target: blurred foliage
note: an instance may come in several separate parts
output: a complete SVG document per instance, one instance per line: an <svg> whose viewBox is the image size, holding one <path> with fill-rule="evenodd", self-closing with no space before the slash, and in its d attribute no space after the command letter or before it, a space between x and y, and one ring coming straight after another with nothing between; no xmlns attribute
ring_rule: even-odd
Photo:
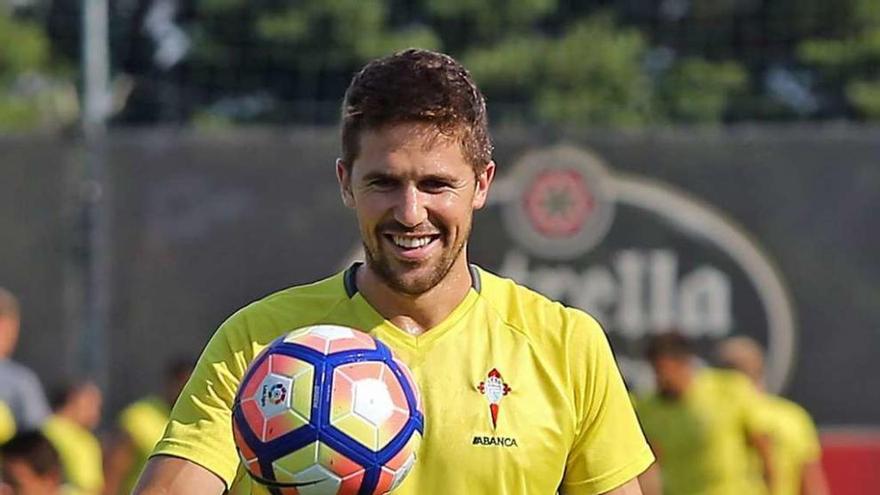
<svg viewBox="0 0 880 495"><path fill-rule="evenodd" d="M556 0L424 0L426 13L434 20L438 31L442 33L447 46L454 50L479 44L496 42L513 34L529 30L537 22L556 11L558 7Z"/></svg>
<svg viewBox="0 0 880 495"><path fill-rule="evenodd" d="M749 81L745 69L735 62L713 63L695 57L672 62L652 77L644 63L649 51L644 37L637 29L616 27L609 15L595 15L572 26L560 38L514 37L492 47L476 49L466 53L463 59L487 94L496 98L525 102L533 108L535 117L547 122L608 127L631 127L670 121L693 123L720 122L726 105L734 93L743 91Z"/></svg>
<svg viewBox="0 0 880 495"><path fill-rule="evenodd" d="M658 103L668 121L688 123L720 122L725 109L734 96L745 91L748 83L748 75L741 65L733 62L713 63L697 58L687 58L678 63L661 78L658 87Z"/></svg>
<svg viewBox="0 0 880 495"><path fill-rule="evenodd" d="M470 68L488 97L493 121L627 128L671 123L712 124L741 121L845 118L878 119L880 85L880 0L726 0L602 1L564 2L557 0L190 0L134 0L112 4L111 32L114 70L131 76L135 86L118 121L134 123L175 122L219 129L243 123L336 123L339 100L354 72L371 58L412 46L442 50L459 58ZM55 68L63 56L72 67L78 65L79 27L78 0L54 0L44 20L49 27L50 45L36 22L24 23L0 13L0 79L3 85L0 112L11 115L4 120L29 125L41 120L19 96L25 74L58 74Z"/></svg>
<svg viewBox="0 0 880 495"><path fill-rule="evenodd" d="M463 63L472 69L475 78L491 99L502 95L508 99L525 102L534 109L534 116L544 121L566 124L589 124L613 127L619 126L626 127L643 124L651 120L651 81L640 65L645 52L645 40L635 29L616 29L609 16L602 15L585 20L573 25L559 38L532 37L528 38L513 37L491 47L475 49L465 53Z"/></svg>
<svg viewBox="0 0 880 495"><path fill-rule="evenodd" d="M0 10L0 132L11 131L26 131L68 124L76 115L76 95L71 86L58 79L57 69L52 68L50 53L50 41L40 26L36 23L15 18L10 10Z"/></svg>
<svg viewBox="0 0 880 495"><path fill-rule="evenodd" d="M849 28L844 36L824 38L807 39L800 44L797 52L800 60L817 71L821 84L831 96L843 99L852 111L860 117L873 120L880 120L880 3L875 0L851 0L845 3L849 19L847 24Z"/></svg>

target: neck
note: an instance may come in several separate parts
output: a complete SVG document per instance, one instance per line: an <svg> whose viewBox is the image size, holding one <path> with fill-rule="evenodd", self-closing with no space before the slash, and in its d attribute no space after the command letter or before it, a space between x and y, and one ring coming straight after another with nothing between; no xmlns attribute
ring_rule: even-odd
<svg viewBox="0 0 880 495"><path fill-rule="evenodd" d="M413 335L420 335L441 323L466 297L472 285L471 275L465 256L460 256L444 279L430 290L421 294L414 295L402 293L391 288L368 266L357 272L357 281L358 289L367 302L383 316L399 328Z"/></svg>

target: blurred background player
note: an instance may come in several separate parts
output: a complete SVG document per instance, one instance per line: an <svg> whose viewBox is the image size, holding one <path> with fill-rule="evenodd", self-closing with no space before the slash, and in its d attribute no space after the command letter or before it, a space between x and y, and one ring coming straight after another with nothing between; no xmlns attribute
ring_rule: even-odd
<svg viewBox="0 0 880 495"><path fill-rule="evenodd" d="M718 356L721 363L748 376L760 394L760 400L753 406L760 411L764 429L772 444L772 459L775 477L770 490L771 495L828 495L829 491L821 463L821 450L815 425L806 410L794 402L766 392L765 381L764 352L757 342L748 337L739 336L729 338L721 342L718 347Z"/></svg>
<svg viewBox="0 0 880 495"><path fill-rule="evenodd" d="M43 388L36 374L26 367L11 358L17 344L20 330L20 310L17 298L7 289L0 287L0 402L4 403L11 413L15 422L15 430L24 431L39 428L50 412Z"/></svg>
<svg viewBox="0 0 880 495"><path fill-rule="evenodd" d="M2 470L2 482L0 482L0 495L55 495L70 494L62 488L62 472L59 456L56 450L44 435L38 431L29 431L15 436L8 442L0 446L0 470Z"/></svg>
<svg viewBox="0 0 880 495"><path fill-rule="evenodd" d="M65 480L81 495L99 495L103 489L103 475L101 447L93 432L100 422L102 403L102 395L100 389L91 381L82 381L59 389L52 397L53 415L44 423L43 432L58 452Z"/></svg>
<svg viewBox="0 0 880 495"><path fill-rule="evenodd" d="M0 445L14 436L15 432L15 421L13 416L7 405L3 402L0 402Z"/></svg>
<svg viewBox="0 0 880 495"><path fill-rule="evenodd" d="M195 362L188 359L179 359L168 363L165 372L165 386L162 394L145 397L127 406L119 415L117 427L108 444L105 454L105 486L104 493L108 495L130 494L141 471L154 447L162 435L170 416L171 409L191 374Z"/></svg>
<svg viewBox="0 0 880 495"><path fill-rule="evenodd" d="M655 372L657 389L653 395L637 401L637 412L646 435L657 457L657 466L646 478L656 477L658 468L663 495L757 495L766 493L766 482L750 468L750 445L758 451L763 467L763 474L768 483L772 483L772 466L769 462L769 443L759 427L759 418L753 406L759 399L758 393L746 377L737 372L700 366L688 340L675 332L655 336L648 342L647 357ZM660 487L642 481L647 495L658 495Z"/></svg>

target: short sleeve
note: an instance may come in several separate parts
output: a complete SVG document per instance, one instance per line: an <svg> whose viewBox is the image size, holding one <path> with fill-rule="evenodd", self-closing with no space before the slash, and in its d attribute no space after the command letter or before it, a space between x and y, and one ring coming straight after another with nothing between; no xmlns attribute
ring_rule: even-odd
<svg viewBox="0 0 880 495"><path fill-rule="evenodd" d="M635 414L631 400L615 361L607 338L597 322L584 313L570 309L571 338L568 343L577 421L577 433L566 463L566 468L561 489L563 493L582 493L595 494L607 492L634 478L645 470L654 461L654 457L646 441Z"/></svg>
<svg viewBox="0 0 880 495"><path fill-rule="evenodd" d="M255 353L253 345L248 337L246 318L241 310L224 323L208 343L171 413L170 419L161 439L156 445L152 455L167 455L183 458L200 465L220 477L229 488L235 476L239 462L232 435L231 410L238 385Z"/></svg>

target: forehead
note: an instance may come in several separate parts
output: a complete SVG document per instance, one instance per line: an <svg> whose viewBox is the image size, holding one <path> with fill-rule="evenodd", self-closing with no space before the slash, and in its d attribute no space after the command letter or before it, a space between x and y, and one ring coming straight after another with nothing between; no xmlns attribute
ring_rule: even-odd
<svg viewBox="0 0 880 495"><path fill-rule="evenodd" d="M471 166L465 158L460 142L455 137L443 134L431 126L418 123L403 123L372 130L364 130L359 139L359 153L353 164L354 174L362 174L374 172L397 173L434 173L439 172L452 173L471 172Z"/></svg>

